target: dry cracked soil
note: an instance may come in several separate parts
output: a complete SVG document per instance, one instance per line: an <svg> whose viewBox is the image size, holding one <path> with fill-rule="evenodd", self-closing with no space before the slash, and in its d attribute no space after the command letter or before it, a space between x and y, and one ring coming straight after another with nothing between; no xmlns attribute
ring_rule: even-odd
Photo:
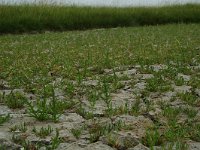
<svg viewBox="0 0 200 150"><path fill-rule="evenodd" d="M177 72L174 79L164 71L172 69L165 65L157 64L149 66L124 66L113 69L104 69L102 73L90 78L84 79L79 85L76 80L71 82L75 88L72 98L65 95L65 91L59 87L54 89L56 99L63 101L69 99L74 102L72 106L61 113L58 118L57 122L49 121L39 121L28 113L27 106L15 109L9 108L3 100L0 102L0 113L1 117L9 115L9 119L0 125L0 149L13 150L34 149L44 150L48 149L67 150L143 150L155 149L157 150L164 149L181 149L200 150L200 128L193 132L193 129L200 124L200 90L192 84L193 78L191 74L185 74ZM0 94L5 96L11 93L20 93L34 104L39 96L31 93L27 93L24 89L10 89L8 82L1 80ZM190 66L190 70L194 71L199 75L200 66ZM53 82L60 84L65 79L57 79ZM51 131L46 135L41 131L42 127L44 132ZM104 76L108 80L101 80ZM200 82L198 78L195 82Z"/></svg>

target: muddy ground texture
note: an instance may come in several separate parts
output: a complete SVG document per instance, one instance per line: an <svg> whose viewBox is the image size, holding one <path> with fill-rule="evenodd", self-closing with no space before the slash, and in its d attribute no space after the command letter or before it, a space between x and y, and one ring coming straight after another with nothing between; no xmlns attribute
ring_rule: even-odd
<svg viewBox="0 0 200 150"><path fill-rule="evenodd" d="M189 74L180 72L175 67L159 64L148 66L142 66L138 65L132 66L123 66L112 69L105 69L92 77L79 81L81 82L71 80L70 82L73 88L65 88L65 79L61 78L55 79L52 84L55 86L54 91L54 97L58 101L67 101L70 103L66 109L61 112L57 108L57 121L50 120L40 121L30 114L27 103L21 108L12 109L4 102L3 97L11 93L20 93L26 97L29 103L34 104L37 111L37 105L36 101L44 99L39 95L28 92L24 89L11 89L8 82L1 80L0 91L1 96L0 111L1 117L5 117L9 114L8 120L0 125L0 141L1 149L38 149L43 150L47 149L68 150L113 150L117 149L124 150L173 149L187 149L196 150L200 149L200 90L197 82L200 82L200 65L194 66L183 66L191 71ZM39 134L42 128L48 130L50 134ZM51 93L47 101L52 99ZM92 71L93 68L87 68ZM173 71L175 72L172 77Z"/></svg>

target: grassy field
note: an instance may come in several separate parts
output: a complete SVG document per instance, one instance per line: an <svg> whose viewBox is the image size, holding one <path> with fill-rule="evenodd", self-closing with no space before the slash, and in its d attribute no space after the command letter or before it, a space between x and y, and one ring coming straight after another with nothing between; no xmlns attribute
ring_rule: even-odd
<svg viewBox="0 0 200 150"><path fill-rule="evenodd" d="M15 131L42 138L52 134L51 144L46 146L50 149L55 149L60 143L67 142L67 138L59 136L64 127L59 128L59 123L63 123L59 116L67 113L80 115L85 121L70 129L67 128L65 132L70 131L77 141L80 139L94 143L104 138L109 146L116 148L130 148L133 143L120 144L124 140L116 141L114 132L129 132L138 133L138 141L153 150L155 146L160 146L164 149L169 149L175 146L179 150L188 149L188 141L191 140L195 142L200 142L199 123L200 99L198 93L200 86L200 47L199 43L200 39L200 24L170 24L172 25L102 29L84 31L52 32L48 32L40 34L6 35L0 36L0 107L7 106L16 113L20 113L21 109L32 118L27 123L26 116L20 118L20 124L15 124L14 118L0 114L0 129L11 130L10 134ZM12 137L12 141L29 149L31 146L39 147L41 143L32 143L24 140L16 134ZM126 116L132 117L137 120L145 119L146 121L138 123L139 125L130 124L129 120L123 121ZM42 121L49 127L39 129ZM109 119L112 121L106 121L102 124L102 119ZM102 109L102 113L98 114L95 109L100 110ZM37 121L30 123L34 117ZM85 133L89 138L85 140ZM133 98L124 98L128 95ZM146 86L143 88L138 86L140 85ZM120 116L122 120L117 120ZM9 90L12 92L4 93ZM28 94L32 96L27 98Z"/></svg>
<svg viewBox="0 0 200 150"><path fill-rule="evenodd" d="M49 30L62 30L79 30L95 28L100 28L132 26L149 25L153 25L175 23L200 23L200 5L196 4L188 4L186 5L181 5L158 7L118 8L99 7L74 7L39 5L22 5L18 6L0 5L0 33L9 33L30 32L35 31L39 32Z"/></svg>
<svg viewBox="0 0 200 150"><path fill-rule="evenodd" d="M199 63L198 53L199 55L199 42L200 38L199 36L200 28L199 24L186 25L182 23L178 25L154 26L147 27L127 28L106 29L83 31L74 31L59 33L49 33L33 35L26 34L24 35L6 35L0 37L0 47L1 57L0 62L1 66L0 75L2 79L10 80L13 85L19 85L19 86L31 84L33 79L38 80L44 75L46 82L53 77L47 75L49 72L53 72L53 76L57 77L61 77L63 76L70 79L75 79L78 74L80 73L79 70L85 70L81 73L84 77L91 76L95 71L100 73L102 69L125 65L133 65L138 64L142 65L161 64L168 64L172 61L183 66L186 64L193 64L193 58L196 58ZM88 68L92 67L93 72Z"/></svg>

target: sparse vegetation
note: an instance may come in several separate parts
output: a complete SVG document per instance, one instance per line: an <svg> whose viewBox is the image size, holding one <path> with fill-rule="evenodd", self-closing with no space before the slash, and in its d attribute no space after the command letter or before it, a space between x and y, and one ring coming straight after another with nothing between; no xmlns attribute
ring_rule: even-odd
<svg viewBox="0 0 200 150"><path fill-rule="evenodd" d="M75 128L77 129L73 128L72 127L71 132L74 136L75 137L78 139L81 135L83 129L81 128Z"/></svg>
<svg viewBox="0 0 200 150"><path fill-rule="evenodd" d="M158 146L162 144L162 143L161 139L162 141L161 135L160 135L158 130L156 129L151 129L146 131L146 135L144 139L143 140L143 144L148 146L148 148L149 146L151 150L154 150L154 146Z"/></svg>
<svg viewBox="0 0 200 150"><path fill-rule="evenodd" d="M54 89L55 88L51 87L52 96L51 99L47 99L46 95L43 99L40 100L39 98L36 102L36 104L33 104L30 102L27 103L28 108L28 112L30 115L31 116L36 118L37 120L42 121L51 120L55 122L57 122L58 121L61 114L64 110L69 108L75 103L71 102L67 102L58 100L55 96Z"/></svg>
<svg viewBox="0 0 200 150"><path fill-rule="evenodd" d="M5 116L4 115L0 115L0 125L2 125L2 124L10 119L10 115L9 114Z"/></svg>
<svg viewBox="0 0 200 150"><path fill-rule="evenodd" d="M50 32L42 34L4 35L0 36L0 80L2 80L0 87L0 100L1 114L12 114L11 121L5 123L11 117L3 115L0 115L0 130L8 132L6 125L9 124L10 130L10 134L14 134L12 140L26 149L36 149L42 146L48 149L56 149L61 142L71 144L72 139L74 143L84 140L90 144L102 140L103 137L108 137L108 145L115 148L128 148L129 143L123 144L120 139L124 137L134 139L151 149L155 146L165 149L187 149L189 140L200 142L199 123L199 72L198 67L200 62L199 51L199 35L200 31L199 24L174 24L170 25L106 29L82 31L74 31L58 33L52 33ZM31 136L42 141L28 141ZM116 140L112 133L120 134L120 138ZM73 134L67 134L69 130ZM16 93L17 90L22 92ZM46 124L51 125L46 127Z"/></svg>
<svg viewBox="0 0 200 150"><path fill-rule="evenodd" d="M11 91L11 93L5 96L4 97L3 102L10 108L15 109L19 108L23 108L25 103L27 102L27 98L21 93L19 92L15 92Z"/></svg>
<svg viewBox="0 0 200 150"><path fill-rule="evenodd" d="M23 133L27 131L27 126L25 122L23 123L19 124L21 125L16 125L10 128L10 131L13 132L18 131L23 132Z"/></svg>
<svg viewBox="0 0 200 150"><path fill-rule="evenodd" d="M185 93L179 93L178 95L180 99L188 104L188 105L195 106L199 100L198 101L198 96L197 96L192 93L189 92Z"/></svg>
<svg viewBox="0 0 200 150"><path fill-rule="evenodd" d="M41 138L44 138L52 133L53 131L52 127L51 127L49 124L47 128L42 127L42 129L41 127L39 131L34 127L32 131L38 136Z"/></svg>

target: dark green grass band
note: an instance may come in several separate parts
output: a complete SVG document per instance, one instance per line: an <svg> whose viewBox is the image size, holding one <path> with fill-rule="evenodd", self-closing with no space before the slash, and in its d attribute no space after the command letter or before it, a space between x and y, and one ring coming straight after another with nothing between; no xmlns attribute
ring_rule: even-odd
<svg viewBox="0 0 200 150"><path fill-rule="evenodd" d="M48 30L56 31L71 30L81 30L95 28L102 28L131 26L152 25L164 24L175 23L200 23L200 5L196 4L188 4L186 5L181 5L158 7L146 7L124 8L95 7L86 7L62 6L40 5L11 5L13 6L5 5L0 5L0 33L15 33L26 32L39 31L37 32Z"/></svg>

